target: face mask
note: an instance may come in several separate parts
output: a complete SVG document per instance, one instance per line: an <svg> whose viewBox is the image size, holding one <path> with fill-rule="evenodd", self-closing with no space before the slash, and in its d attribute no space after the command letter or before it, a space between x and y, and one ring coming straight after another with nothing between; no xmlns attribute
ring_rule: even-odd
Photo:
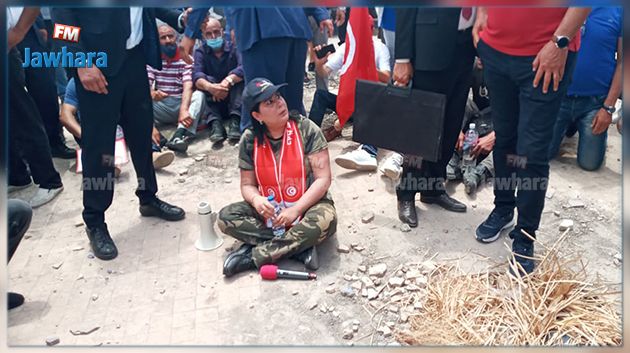
<svg viewBox="0 0 630 353"><path fill-rule="evenodd" d="M220 49L223 45L223 37L217 37L219 38L207 39L206 40L206 44L211 48L214 50L216 50Z"/></svg>
<svg viewBox="0 0 630 353"><path fill-rule="evenodd" d="M176 54L177 49L177 45L175 44L169 44L165 45L161 45L161 50L163 54L170 58L173 58Z"/></svg>

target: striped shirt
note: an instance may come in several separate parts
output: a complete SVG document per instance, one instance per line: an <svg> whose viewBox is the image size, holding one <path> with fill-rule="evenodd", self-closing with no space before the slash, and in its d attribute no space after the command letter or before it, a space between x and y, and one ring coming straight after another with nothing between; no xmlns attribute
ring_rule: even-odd
<svg viewBox="0 0 630 353"><path fill-rule="evenodd" d="M168 94L169 96L178 97L182 96L184 82L192 82L192 65L187 64L181 59L169 61L163 58L162 61L162 70L160 71L153 68L147 65L147 72L150 86L156 90L160 90Z"/></svg>

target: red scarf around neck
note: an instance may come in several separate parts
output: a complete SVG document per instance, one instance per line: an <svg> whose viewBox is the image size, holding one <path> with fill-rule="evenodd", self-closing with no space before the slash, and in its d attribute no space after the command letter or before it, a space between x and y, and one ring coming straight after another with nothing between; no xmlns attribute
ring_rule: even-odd
<svg viewBox="0 0 630 353"><path fill-rule="evenodd" d="M289 120L285 129L283 137L279 161L277 162L267 135L260 144L256 136L254 140L254 168L260 192L265 197L273 195L279 204L287 208L291 206L299 200L306 190L306 178L303 143L302 139L295 121Z"/></svg>

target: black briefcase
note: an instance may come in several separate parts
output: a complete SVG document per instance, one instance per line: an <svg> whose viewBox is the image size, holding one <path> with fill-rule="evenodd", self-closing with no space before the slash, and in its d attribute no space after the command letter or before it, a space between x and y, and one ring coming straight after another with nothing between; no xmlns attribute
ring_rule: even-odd
<svg viewBox="0 0 630 353"><path fill-rule="evenodd" d="M353 140L361 143L373 145L401 153L419 156L426 160L436 162L441 156L441 148L443 132L446 99L445 95L411 88L412 82L406 87L399 87L374 81L356 80L355 109L353 116Z"/></svg>

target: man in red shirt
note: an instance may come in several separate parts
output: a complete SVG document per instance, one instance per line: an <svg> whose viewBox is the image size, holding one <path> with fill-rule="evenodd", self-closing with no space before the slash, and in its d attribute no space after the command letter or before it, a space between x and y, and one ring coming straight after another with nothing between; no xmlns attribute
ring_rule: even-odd
<svg viewBox="0 0 630 353"><path fill-rule="evenodd" d="M533 255L535 233L539 226L548 183L549 167L548 151L561 102L569 84L579 46L579 29L589 13L590 8L480 8L473 30L474 41L483 65L485 77L491 99L493 121L496 137L494 149L494 163L496 171L494 184L495 208L489 216L476 230L476 240L487 243L497 240L502 230L511 228L514 224L514 207L518 208L518 217L515 228L510 232L516 268L521 272L531 273L535 266Z"/></svg>

